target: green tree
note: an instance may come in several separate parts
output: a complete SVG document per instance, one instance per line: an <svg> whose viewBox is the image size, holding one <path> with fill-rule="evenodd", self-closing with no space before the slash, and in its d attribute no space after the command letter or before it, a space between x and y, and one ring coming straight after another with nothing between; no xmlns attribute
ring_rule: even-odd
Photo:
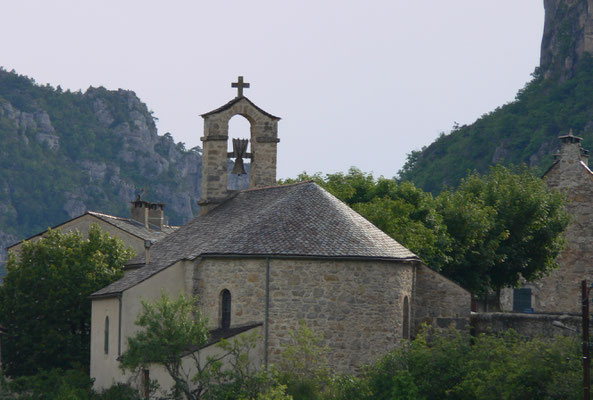
<svg viewBox="0 0 593 400"><path fill-rule="evenodd" d="M323 393L329 388L330 374L327 357L330 348L322 345L323 337L312 330L304 322L300 322L298 328L290 333L290 342L284 347L279 362L273 367L276 378L281 384L286 386L286 392L297 400L302 399L312 400L326 398L327 393Z"/></svg>
<svg viewBox="0 0 593 400"><path fill-rule="evenodd" d="M448 257L436 266L447 276L474 292L483 293L488 290L517 285L522 277L529 281L537 279L547 274L557 267L556 258L564 245L562 233L571 219L564 209L565 199L562 194L547 187L544 181L533 174L525 167L513 169L497 166L491 168L489 174L481 175L475 172L463 180L457 190L442 192L437 198L437 211L442 217L451 241Z"/></svg>
<svg viewBox="0 0 593 400"><path fill-rule="evenodd" d="M258 373L253 367L249 359L249 353L255 346L257 337L250 335L243 335L230 341L222 340L218 345L221 352L214 356L201 357L200 351L209 341L208 321L197 305L197 297L185 297L182 293L177 299L171 299L168 294L163 292L160 297L153 303L142 301L142 309L135 323L142 329L133 336L128 338L128 348L122 356L121 369L133 371L149 367L150 363L163 366L174 381L173 396L183 394L188 400L207 399L235 399L239 398L254 399L267 384L266 376Z"/></svg>
<svg viewBox="0 0 593 400"><path fill-rule="evenodd" d="M98 225L92 225L86 239L80 232L63 233L58 230L49 230L46 236L37 241L24 242L20 255L10 254L7 263L7 274L0 289L0 323L6 330L2 345L3 368L9 376L31 375L43 370L58 368L68 369L77 366L88 368L90 349L90 328L91 306L89 295L122 276L123 266L133 255L133 250L126 247L123 242L102 232Z"/></svg>
<svg viewBox="0 0 593 400"><path fill-rule="evenodd" d="M362 172L359 168L351 167L347 174L342 173L330 174L323 176L319 173L310 176L304 172L295 178L279 182L285 184L311 180L323 187L365 217L380 229L417 254L430 266L441 265L447 257L450 241L440 215L436 211L436 204L432 195L427 193L408 182L399 183L392 179L381 177L375 179L372 174Z"/></svg>
<svg viewBox="0 0 593 400"><path fill-rule="evenodd" d="M518 284L520 279L534 280L548 273L557 266L555 260L563 245L562 233L570 220L563 207L565 203L563 195L547 187L544 181L525 168L508 168L499 166L491 168L488 174L472 173L462 181L458 188L444 191L435 198L409 182L400 182L382 177L377 179L352 167L347 174L309 175L304 173L293 179L281 183L312 180L324 187L397 241L414 252L430 267L442 273L468 289L479 294Z"/></svg>

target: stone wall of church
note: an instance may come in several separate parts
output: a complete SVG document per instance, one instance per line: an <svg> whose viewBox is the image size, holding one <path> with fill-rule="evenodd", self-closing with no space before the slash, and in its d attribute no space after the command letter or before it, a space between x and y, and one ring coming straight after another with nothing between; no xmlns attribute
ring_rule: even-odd
<svg viewBox="0 0 593 400"><path fill-rule="evenodd" d="M452 324L459 329L463 329L468 326L471 309L471 294L467 291L445 277L425 266L420 264L416 270L416 275L413 299L413 330L417 331L422 323L426 323L441 328L447 328Z"/></svg>
<svg viewBox="0 0 593 400"><path fill-rule="evenodd" d="M325 344L330 348L329 360L331 367L339 371L354 372L362 365L372 362L396 346L403 337L404 323L404 297L411 299L415 268L410 264L381 261L351 261L295 259L270 259L269 272L269 358L271 363L277 361L283 348L290 340L289 333L297 328L300 321L304 321L313 330L323 335ZM207 258L197 263L194 285L205 313L209 316L212 326L219 326L221 317L221 292L226 288L232 295L231 320L233 326L266 321L266 259L255 259Z"/></svg>

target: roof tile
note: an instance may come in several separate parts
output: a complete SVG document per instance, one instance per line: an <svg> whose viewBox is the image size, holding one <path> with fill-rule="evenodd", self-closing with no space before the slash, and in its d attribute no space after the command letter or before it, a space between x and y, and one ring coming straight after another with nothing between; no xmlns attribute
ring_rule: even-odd
<svg viewBox="0 0 593 400"><path fill-rule="evenodd" d="M331 258L369 258L399 260L418 260L417 256L390 237L338 199L312 181L299 184L244 190L204 215L197 217L155 244L151 249L151 263L137 269L129 271L124 278L96 292L92 296L103 296L118 293L141 282L181 259L194 259L201 256L225 255L308 257ZM131 263L142 263L142 257L138 257Z"/></svg>

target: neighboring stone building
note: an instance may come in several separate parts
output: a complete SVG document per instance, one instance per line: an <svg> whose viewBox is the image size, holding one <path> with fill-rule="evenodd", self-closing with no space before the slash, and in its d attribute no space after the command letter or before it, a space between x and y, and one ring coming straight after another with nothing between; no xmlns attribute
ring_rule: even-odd
<svg viewBox="0 0 593 400"><path fill-rule="evenodd" d="M77 230L86 236L92 224L98 224L103 231L120 239L135 250L137 255L144 254L147 242L154 243L166 236L177 228L165 224L164 204L147 202L139 198L131 202L131 218L126 218L113 216L92 211L88 211L77 217L51 228L60 230L64 232L71 232ZM6 249L19 254L23 242L19 241ZM43 237L47 230L24 240L28 241L36 241Z"/></svg>
<svg viewBox="0 0 593 400"><path fill-rule="evenodd" d="M588 152L582 149L580 143L582 139L573 135L571 131L568 135L560 136L561 146L555 162L542 177L549 187L564 191L567 197L568 203L566 207L573 220L565 231L566 243L565 248L557 259L559 266L552 274L538 281L524 284L521 288L503 290L501 294L501 306L504 311L558 313L572 312L576 313L581 311L581 281L585 279L593 280L593 172L587 167Z"/></svg>
<svg viewBox="0 0 593 400"><path fill-rule="evenodd" d="M324 337L324 344L330 348L329 365L337 371L355 372L361 366L372 362L412 335L423 321L442 326L467 326L470 312L470 293L423 265L416 256L315 183L307 182L276 187L277 117L266 113L240 94L237 98L220 108L204 115L204 141L201 215L152 246L148 264L143 256L133 260L125 277L92 295L91 374L98 389L131 379L118 368L118 358L126 349L126 339L137 331L134 322L144 300L156 299L164 290L174 295L180 293L197 294L203 311L208 316L214 337L229 336L255 330L263 336L253 357L257 364L275 363L290 338L289 334L302 321ZM235 168L239 171L243 156L251 158L250 190L228 191L226 180L228 156L237 158ZM227 152L228 120L235 115L243 115L251 124L251 150L247 152L247 142L234 140L234 152ZM162 368L150 367L150 378L157 378L164 388L171 384ZM211 345L203 351L214 352Z"/></svg>

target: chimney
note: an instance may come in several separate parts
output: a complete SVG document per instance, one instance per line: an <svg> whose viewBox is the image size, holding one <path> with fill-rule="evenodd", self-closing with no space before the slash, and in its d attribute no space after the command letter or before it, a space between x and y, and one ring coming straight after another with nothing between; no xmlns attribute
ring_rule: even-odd
<svg viewBox="0 0 593 400"><path fill-rule="evenodd" d="M153 203L142 200L140 194L137 199L131 202L131 219L145 226L149 230L151 226L162 230L164 223L164 203Z"/></svg>
<svg viewBox="0 0 593 400"><path fill-rule="evenodd" d="M138 195L138 198L134 201L131 202L131 219L143 225L148 229L149 214L149 210L148 203L142 200L140 195Z"/></svg>
<svg viewBox="0 0 593 400"><path fill-rule="evenodd" d="M164 203L149 203L148 212L148 220L149 224L156 226L158 229L162 229L164 222Z"/></svg>
<svg viewBox="0 0 593 400"><path fill-rule="evenodd" d="M570 163L582 161L586 163L588 158L588 154L584 156L583 151L580 144L582 137L574 136L571 128L567 135L559 136L561 143L558 160L561 162L566 162Z"/></svg>

